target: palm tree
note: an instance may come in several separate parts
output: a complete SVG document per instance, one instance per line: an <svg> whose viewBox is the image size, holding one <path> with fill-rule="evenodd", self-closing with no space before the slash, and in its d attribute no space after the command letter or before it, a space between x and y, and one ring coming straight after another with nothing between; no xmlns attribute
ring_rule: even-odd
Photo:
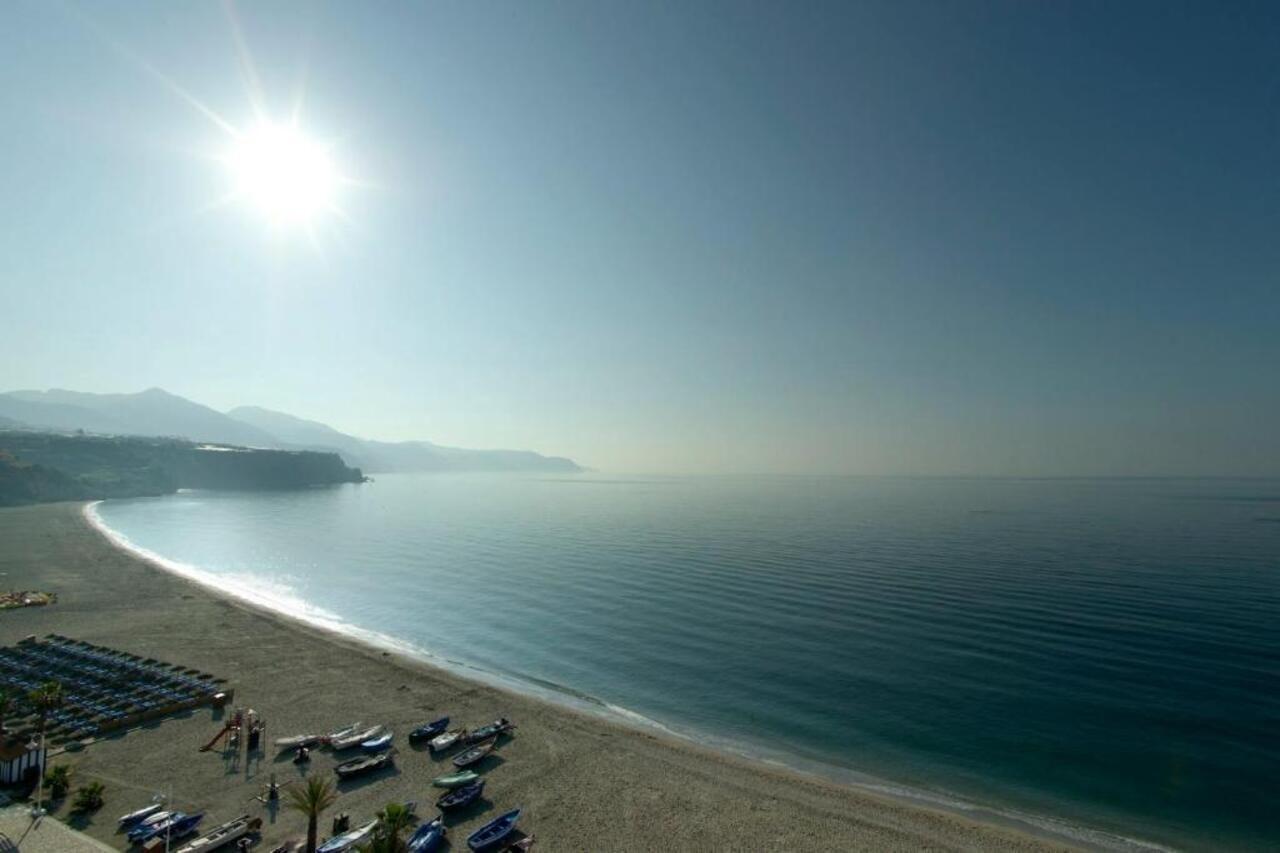
<svg viewBox="0 0 1280 853"><path fill-rule="evenodd" d="M70 786L72 768L68 765L59 765L47 770L44 783L49 789L51 800L61 800L66 794Z"/></svg>
<svg viewBox="0 0 1280 853"><path fill-rule="evenodd" d="M41 774L43 774L46 743L47 718L52 711L63 705L64 701L63 688L59 681L52 680L43 682L40 687L30 692L28 696L28 701L35 709L39 716L40 745L41 753ZM37 801L34 811L38 814L41 810L40 796L41 792L41 785L37 783Z"/></svg>
<svg viewBox="0 0 1280 853"><path fill-rule="evenodd" d="M400 836L413 822L412 815L402 803L388 803L377 815L378 823L370 840L358 847L359 853L407 853L407 843Z"/></svg>
<svg viewBox="0 0 1280 853"><path fill-rule="evenodd" d="M43 747L48 715L64 704L63 686L57 681L51 680L45 682L38 688L29 693L28 700L39 716L40 724L41 744Z"/></svg>
<svg viewBox="0 0 1280 853"><path fill-rule="evenodd" d="M97 810L103 805L105 788L103 783L95 781L79 787L73 802L73 811L84 813Z"/></svg>
<svg viewBox="0 0 1280 853"><path fill-rule="evenodd" d="M404 853L406 846L400 835L412 824L412 815L405 805L400 803L389 803L377 814L378 824L374 832L373 843L370 847L370 853Z"/></svg>
<svg viewBox="0 0 1280 853"><path fill-rule="evenodd" d="M315 853L318 833L318 820L321 813L333 805L337 795L328 779L317 776L308 776L303 785L288 789L288 797L290 807L306 816L308 821L306 853Z"/></svg>

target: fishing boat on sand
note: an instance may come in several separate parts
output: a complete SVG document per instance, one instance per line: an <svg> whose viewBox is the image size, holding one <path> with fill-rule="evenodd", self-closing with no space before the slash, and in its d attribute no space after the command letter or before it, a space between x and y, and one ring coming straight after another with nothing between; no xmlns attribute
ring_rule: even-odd
<svg viewBox="0 0 1280 853"><path fill-rule="evenodd" d="M516 726L505 718L500 718L491 723L472 731L464 737L464 741L468 744L475 744L514 730Z"/></svg>
<svg viewBox="0 0 1280 853"><path fill-rule="evenodd" d="M467 842L469 849L477 853L483 853L500 849L504 842L515 829L521 813L521 809L515 809L504 814L480 828L469 836Z"/></svg>
<svg viewBox="0 0 1280 853"><path fill-rule="evenodd" d="M218 826L209 832L193 840L177 850L176 853L208 853L242 838L258 830L261 826L262 822L261 818L252 818L247 814Z"/></svg>
<svg viewBox="0 0 1280 853"><path fill-rule="evenodd" d="M366 841L373 833L378 823L376 819L347 832L332 837L315 849L317 853L343 853Z"/></svg>
<svg viewBox="0 0 1280 853"><path fill-rule="evenodd" d="M118 818L118 826L131 826L137 823L161 810L162 806L158 803L154 803Z"/></svg>
<svg viewBox="0 0 1280 853"><path fill-rule="evenodd" d="M334 769L340 779L350 778L382 768L391 763L392 757L391 751L379 754L363 756L337 765Z"/></svg>
<svg viewBox="0 0 1280 853"><path fill-rule="evenodd" d="M340 751L358 746L364 742L382 735L385 729L384 725L375 725L366 729L348 734L342 737L330 739L329 744L333 750Z"/></svg>
<svg viewBox="0 0 1280 853"><path fill-rule="evenodd" d="M204 816L203 812L189 815L181 812L175 812L169 819L153 825L138 828L128 833L129 839L138 844L144 844L153 838L162 838L167 837L171 839L181 838L194 832Z"/></svg>
<svg viewBox="0 0 1280 853"><path fill-rule="evenodd" d="M432 785L436 787L445 788L457 788L475 781L480 778L476 772L468 770L458 772L438 777L432 780Z"/></svg>
<svg viewBox="0 0 1280 853"><path fill-rule="evenodd" d="M438 817L419 826L411 836L407 839L406 846L407 853L432 853L442 848L447 833L442 817Z"/></svg>
<svg viewBox="0 0 1280 853"><path fill-rule="evenodd" d="M131 841L146 834L148 830L158 825L166 824L176 815L180 815L180 812L166 810L155 812L136 822L133 828L127 831L127 836Z"/></svg>
<svg viewBox="0 0 1280 853"><path fill-rule="evenodd" d="M366 752L379 752L385 750L390 747L393 739L393 735L390 731L378 736L364 741L360 743L360 748Z"/></svg>
<svg viewBox="0 0 1280 853"><path fill-rule="evenodd" d="M166 838L171 841L179 840L196 832L198 825L204 818L204 813L195 813L174 821L166 828L155 833L151 838Z"/></svg>
<svg viewBox="0 0 1280 853"><path fill-rule="evenodd" d="M480 780L453 789L441 796L436 802L436 806L443 811L448 811L462 809L477 801L483 793L486 781Z"/></svg>
<svg viewBox="0 0 1280 853"><path fill-rule="evenodd" d="M429 743L430 750L434 752L440 752L448 749L458 743L466 734L466 729L455 729L457 730L448 731L433 738Z"/></svg>
<svg viewBox="0 0 1280 853"><path fill-rule="evenodd" d="M342 739L360 731L365 727L361 721L357 721L352 724L329 733L322 738L324 742L329 743L335 740Z"/></svg>
<svg viewBox="0 0 1280 853"><path fill-rule="evenodd" d="M411 742L422 740L429 740L445 732L451 719L447 716L419 726L411 730L408 737Z"/></svg>
<svg viewBox="0 0 1280 853"><path fill-rule="evenodd" d="M296 749L300 747L310 747L318 744L325 740L325 736L317 734L305 734L278 738L274 741L274 745L282 752Z"/></svg>
<svg viewBox="0 0 1280 853"><path fill-rule="evenodd" d="M495 740L489 740L480 744L470 747L457 755L452 759L452 763L459 768L463 768L478 763L492 752L496 744Z"/></svg>
<svg viewBox="0 0 1280 853"><path fill-rule="evenodd" d="M167 811L154 811L149 815L137 822L139 826L148 826L168 820L176 812Z"/></svg>

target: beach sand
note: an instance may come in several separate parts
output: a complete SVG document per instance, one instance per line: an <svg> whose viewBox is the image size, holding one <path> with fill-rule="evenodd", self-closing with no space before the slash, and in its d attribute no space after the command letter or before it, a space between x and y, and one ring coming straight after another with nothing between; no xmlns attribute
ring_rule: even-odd
<svg viewBox="0 0 1280 853"><path fill-rule="evenodd" d="M467 680L441 670L228 598L156 568L115 547L84 520L80 503L0 509L0 589L40 589L57 593L57 604L0 612L0 645L51 632L214 673L235 688L235 704L256 708L268 722L267 738L328 730L356 720L385 723L397 733L396 770L342 787L337 805L320 819L323 838L334 813L348 812L355 826L389 801L417 800L420 816L434 815L431 779L453 768L406 743L411 726L448 713L456 723L475 726L504 715L520 726L487 763L486 805L449 825L453 850L464 850L467 833L508 808L523 807L522 829L537 836L540 851L1066 850L1055 842L761 764ZM272 775L283 785L302 777L288 758L267 754L247 759L197 751L220 727L209 708L109 738L53 760L74 764L77 783L96 778L107 784L106 806L83 830L122 849L125 839L115 833L115 818L171 788L178 806L207 811L206 826L246 813L264 817L264 849L305 832L304 820L288 809L269 810L254 799ZM310 771L333 778L334 756L317 749Z"/></svg>

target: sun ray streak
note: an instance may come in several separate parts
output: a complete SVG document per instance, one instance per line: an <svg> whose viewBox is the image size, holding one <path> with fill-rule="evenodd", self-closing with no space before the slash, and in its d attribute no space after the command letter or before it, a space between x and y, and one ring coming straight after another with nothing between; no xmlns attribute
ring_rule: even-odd
<svg viewBox="0 0 1280 853"><path fill-rule="evenodd" d="M108 34L91 20L72 9L72 13L79 24L87 29L100 39L109 49L127 62L146 74L199 113L232 138L238 136L238 131L232 124L141 56Z"/></svg>
<svg viewBox="0 0 1280 853"><path fill-rule="evenodd" d="M310 75L310 58L313 35L311 24L309 20L303 42L305 46L301 51L298 60L292 102L290 112L290 123L295 127L299 125L307 94L307 88Z"/></svg>
<svg viewBox="0 0 1280 853"><path fill-rule="evenodd" d="M236 49L236 55L252 110L259 121L264 120L268 113L262 86L246 41L233 0L224 0L223 5Z"/></svg>

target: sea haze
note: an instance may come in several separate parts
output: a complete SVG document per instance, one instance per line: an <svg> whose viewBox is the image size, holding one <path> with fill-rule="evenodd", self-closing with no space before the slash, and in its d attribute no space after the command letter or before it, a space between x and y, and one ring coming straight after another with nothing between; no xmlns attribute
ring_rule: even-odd
<svg viewBox="0 0 1280 853"><path fill-rule="evenodd" d="M902 786L1161 843L1212 849L1262 847L1280 838L1274 772L1280 761L1280 524L1280 480L1018 480L842 478L636 478L394 474L368 484L292 493L185 492L165 498L106 502L95 509L104 523L137 547L198 570L219 584L262 593L278 606L390 637L450 661L643 716L682 733L841 774L866 774Z"/></svg>

